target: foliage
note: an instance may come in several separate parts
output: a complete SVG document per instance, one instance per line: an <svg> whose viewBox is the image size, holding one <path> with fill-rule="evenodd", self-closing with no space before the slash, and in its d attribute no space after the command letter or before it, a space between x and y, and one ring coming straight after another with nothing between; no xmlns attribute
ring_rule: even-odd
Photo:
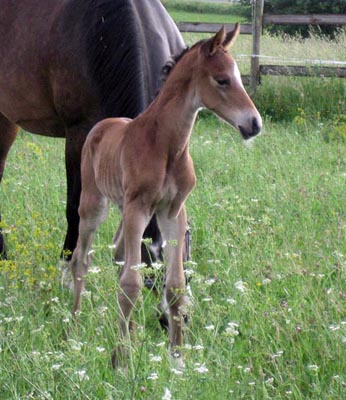
<svg viewBox="0 0 346 400"><path fill-rule="evenodd" d="M345 144L346 142L346 114L335 115L334 117L325 127L323 130L323 135L324 139L328 142L332 142L334 141L339 142Z"/></svg>
<svg viewBox="0 0 346 400"><path fill-rule="evenodd" d="M267 77L263 78L256 94L255 101L262 113L268 116L274 121L298 121L302 120L312 122L329 121L338 116L343 114L346 107L345 93L346 91L346 83L343 79L335 78L309 78L285 77Z"/></svg>
<svg viewBox="0 0 346 400"><path fill-rule="evenodd" d="M326 0L322 1L308 0L266 0L264 3L264 12L271 14L310 14L317 13L346 14L346 0ZM298 35L304 37L308 37L311 32L323 34L333 37L340 29L336 26L323 26L313 27L305 25L273 25L267 28L272 33L284 33L292 35Z"/></svg>

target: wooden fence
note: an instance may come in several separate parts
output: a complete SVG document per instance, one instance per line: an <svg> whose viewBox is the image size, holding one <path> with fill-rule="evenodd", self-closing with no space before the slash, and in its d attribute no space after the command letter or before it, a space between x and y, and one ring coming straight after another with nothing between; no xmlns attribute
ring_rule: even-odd
<svg viewBox="0 0 346 400"><path fill-rule="evenodd" d="M308 67L300 65L295 66L273 65L264 65L260 63L260 52L261 38L264 26L269 24L300 25L346 25L346 14L321 14L299 15L272 15L263 13L264 5L264 0L254 0L254 5L252 24L242 24L240 34L251 34L253 38L252 45L250 76L243 77L246 83L250 83L250 92L254 93L258 84L259 84L261 75L270 75L279 76L283 75L300 76L317 76L346 78L346 67L322 67L312 66ZM210 23L202 23L178 22L177 25L181 32L203 32L216 33L220 28L222 24ZM235 24L225 24L227 30L232 30Z"/></svg>

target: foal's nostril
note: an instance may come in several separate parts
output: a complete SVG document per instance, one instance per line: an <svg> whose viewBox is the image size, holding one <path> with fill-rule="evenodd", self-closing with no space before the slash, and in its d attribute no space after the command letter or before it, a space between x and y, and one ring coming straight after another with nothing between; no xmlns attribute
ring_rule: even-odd
<svg viewBox="0 0 346 400"><path fill-rule="evenodd" d="M261 130L261 125L256 117L254 117L252 121L252 133L253 135L257 135Z"/></svg>

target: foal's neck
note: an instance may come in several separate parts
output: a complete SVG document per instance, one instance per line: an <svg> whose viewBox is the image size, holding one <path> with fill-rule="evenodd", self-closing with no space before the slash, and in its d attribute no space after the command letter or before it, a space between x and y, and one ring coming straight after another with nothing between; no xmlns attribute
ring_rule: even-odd
<svg viewBox="0 0 346 400"><path fill-rule="evenodd" d="M150 110L160 128L160 138L168 144L170 148L170 152L174 151L181 152L188 146L190 136L197 114L198 109L200 106L194 85L193 76L193 66L190 60L185 60L186 55L172 71L158 96L150 108Z"/></svg>

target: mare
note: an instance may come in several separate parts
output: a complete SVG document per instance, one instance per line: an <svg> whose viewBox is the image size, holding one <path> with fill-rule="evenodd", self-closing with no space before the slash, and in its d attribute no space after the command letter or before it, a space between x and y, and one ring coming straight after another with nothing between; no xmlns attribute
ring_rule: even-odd
<svg viewBox="0 0 346 400"><path fill-rule="evenodd" d="M243 87L237 65L228 51L239 33L239 24L228 34L223 27L212 39L199 42L183 54L170 73L159 94L146 111L133 120L126 118L108 118L95 125L88 136L82 151L82 190L79 210L80 218L78 243L71 260L74 282L74 294L73 315L80 311L80 298L85 284L84 280L90 261L88 254L96 228L106 219L109 202L116 203L122 215L123 225L116 242L116 255L118 259L124 258L125 262L120 274L118 295L120 331L125 343L130 339L131 313L142 286L142 278L138 268L141 262L141 241L142 235L153 214L156 213L160 229L165 240L164 255L166 266L165 298L169 308L169 340L171 353L178 365L183 363L181 354L185 283L182 258L186 223L185 200L195 184L195 174L192 160L189 153L189 139L199 107L206 107L239 130L245 140L256 135L261 131L262 121L256 108ZM126 360L128 344L113 352L113 365L119 365L119 359Z"/></svg>
<svg viewBox="0 0 346 400"><path fill-rule="evenodd" d="M68 261L76 245L79 220L78 209L81 187L80 169L81 151L88 132L98 121L108 117L124 116L134 118L147 107L159 90L161 69L171 55L182 51L186 47L177 28L159 0L20 0L14 1L0 0L0 182L3 175L7 155L16 137L19 127L36 134L62 138L66 139L65 151L67 184L67 230L62 254ZM154 216L144 235L160 243L161 237ZM0 258L6 258L5 242L0 226ZM145 263L149 257L143 245L142 252Z"/></svg>

